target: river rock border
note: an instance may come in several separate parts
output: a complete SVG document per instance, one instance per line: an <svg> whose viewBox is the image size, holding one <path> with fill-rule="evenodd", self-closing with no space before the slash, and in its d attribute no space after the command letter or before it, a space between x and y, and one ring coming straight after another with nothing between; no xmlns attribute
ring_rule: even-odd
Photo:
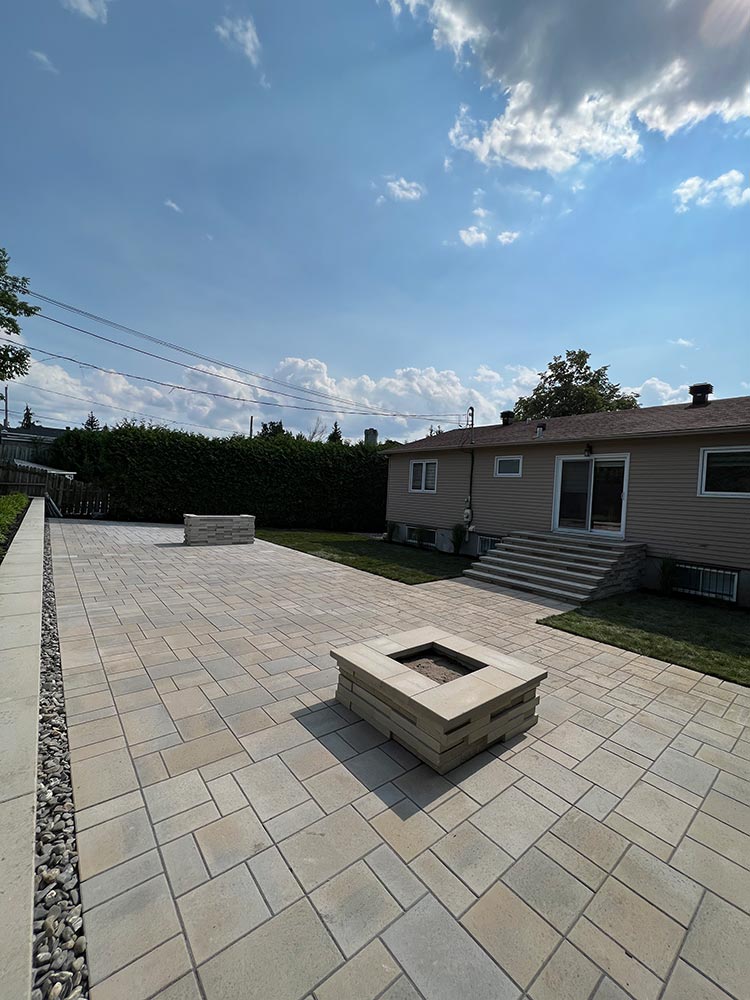
<svg viewBox="0 0 750 1000"><path fill-rule="evenodd" d="M88 991L88 973L79 880L72 783L66 720L62 669L57 623L49 533L46 528L45 542L41 642L41 661L37 774L36 835L33 929L33 985L31 1000L83 1000Z"/></svg>

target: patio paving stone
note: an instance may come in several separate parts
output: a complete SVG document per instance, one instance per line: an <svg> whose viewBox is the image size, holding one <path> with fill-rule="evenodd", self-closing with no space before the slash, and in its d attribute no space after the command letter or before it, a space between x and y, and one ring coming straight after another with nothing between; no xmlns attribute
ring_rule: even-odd
<svg viewBox="0 0 750 1000"><path fill-rule="evenodd" d="M537 625L558 603L459 579L409 587L259 541L253 547L184 548L179 527L63 521L51 523L75 799L89 956L93 975L92 1000L395 1000L636 1000L750 1000L750 867L750 696L745 688ZM518 739L494 746L442 777L334 700L337 673L330 647L362 642L387 651L388 636L420 627L458 633L466 644L486 644L546 669L537 725Z"/></svg>

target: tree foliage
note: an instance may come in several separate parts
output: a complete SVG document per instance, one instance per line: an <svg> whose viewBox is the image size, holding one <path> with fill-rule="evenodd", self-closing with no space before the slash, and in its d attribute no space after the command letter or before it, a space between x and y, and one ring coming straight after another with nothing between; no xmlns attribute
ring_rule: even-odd
<svg viewBox="0 0 750 1000"><path fill-rule="evenodd" d="M594 369L589 365L590 352L581 349L566 351L564 357L556 354L545 372L540 373L541 380L530 395L519 398L514 409L515 419L521 420L638 408L638 393L624 393L620 385L612 382L608 376L609 365Z"/></svg>
<svg viewBox="0 0 750 1000"><path fill-rule="evenodd" d="M101 428L100 422L92 410L90 412L83 424L83 429L91 431L99 431Z"/></svg>
<svg viewBox="0 0 750 1000"><path fill-rule="evenodd" d="M33 316L39 310L20 297L28 293L28 278L18 277L8 273L10 258L6 250L0 247L0 332L4 335L18 335L22 331L17 318ZM30 366L30 354L25 348L0 342L0 381L5 382L26 374ZM0 393L0 401L5 397Z"/></svg>
<svg viewBox="0 0 750 1000"><path fill-rule="evenodd" d="M290 436L283 426L283 422L281 420L277 421L262 422L261 429L256 436L259 438L267 438L281 436Z"/></svg>
<svg viewBox="0 0 750 1000"><path fill-rule="evenodd" d="M331 431L327 438L328 443L336 443L340 444L343 443L343 438L341 430L339 425L337 421L335 421Z"/></svg>
<svg viewBox="0 0 750 1000"><path fill-rule="evenodd" d="M35 424L33 417L33 413L27 403L19 426L21 429L28 430L32 428Z"/></svg>
<svg viewBox="0 0 750 1000"><path fill-rule="evenodd" d="M306 441L285 432L248 437L215 438L125 421L116 428L93 434L81 429L71 430L55 439L49 453L49 464L78 471L79 478L105 487L111 494L111 516L128 520L180 522L184 513L213 514L254 514L260 526L332 529L348 531L380 531L385 520L387 457L378 449Z"/></svg>

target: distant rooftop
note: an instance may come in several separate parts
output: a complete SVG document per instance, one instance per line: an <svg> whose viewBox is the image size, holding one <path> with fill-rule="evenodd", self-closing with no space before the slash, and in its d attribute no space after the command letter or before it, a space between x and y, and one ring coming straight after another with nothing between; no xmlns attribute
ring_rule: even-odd
<svg viewBox="0 0 750 1000"><path fill-rule="evenodd" d="M696 406L691 403L645 407L637 409L566 416L475 427L473 431L473 447L483 447L585 441L601 439L651 437L726 430L736 431L750 428L750 396L711 400L707 405ZM429 436L389 450L389 453L467 448L472 446L472 433L467 427ZM536 427L543 424L544 428L540 438Z"/></svg>

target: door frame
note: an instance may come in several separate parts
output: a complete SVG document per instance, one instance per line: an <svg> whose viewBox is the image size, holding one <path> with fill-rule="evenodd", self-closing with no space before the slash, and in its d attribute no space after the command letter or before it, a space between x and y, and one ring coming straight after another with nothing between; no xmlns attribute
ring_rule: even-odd
<svg viewBox="0 0 750 1000"><path fill-rule="evenodd" d="M567 533L581 535L591 535L614 538L625 538L629 477L630 453L608 453L588 456L576 455L556 455L555 460L552 517L552 531L560 533ZM594 470L594 464L597 459L604 460L622 460L624 464L623 493L620 530L616 532L599 529L559 527L559 511L563 462L568 461L590 462L592 466L588 499L587 520L590 523L593 494Z"/></svg>

